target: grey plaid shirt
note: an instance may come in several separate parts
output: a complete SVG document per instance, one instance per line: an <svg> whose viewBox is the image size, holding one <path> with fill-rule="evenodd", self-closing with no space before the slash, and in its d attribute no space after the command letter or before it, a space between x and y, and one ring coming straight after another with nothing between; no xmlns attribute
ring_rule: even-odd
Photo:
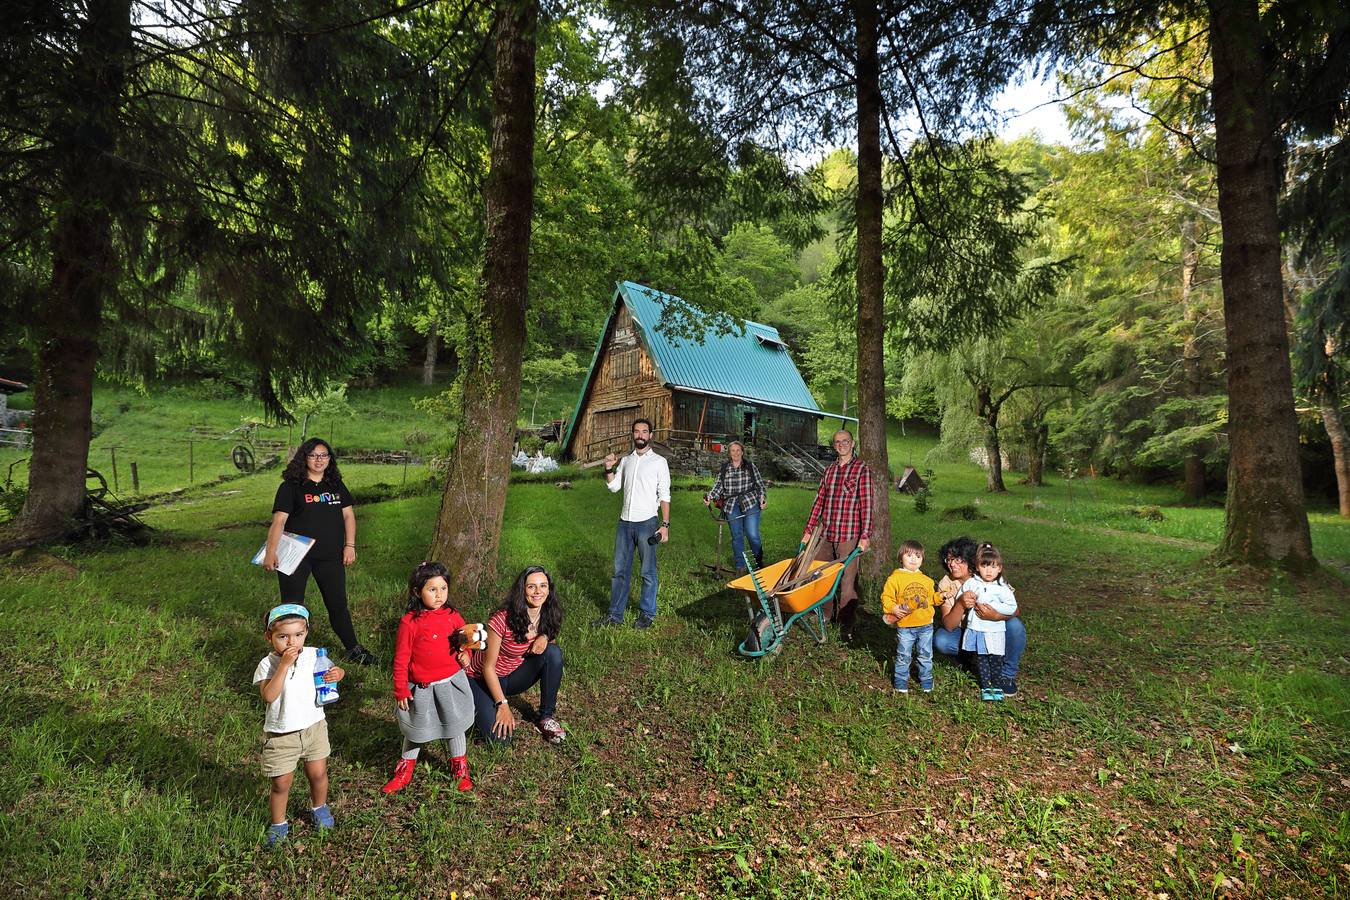
<svg viewBox="0 0 1350 900"><path fill-rule="evenodd" d="M766 499L765 485L755 464L746 458L738 468L727 463L723 465L708 495L712 501L724 497L733 499L733 508L726 509L728 513L735 512L738 506L741 511L748 512L759 507Z"/></svg>

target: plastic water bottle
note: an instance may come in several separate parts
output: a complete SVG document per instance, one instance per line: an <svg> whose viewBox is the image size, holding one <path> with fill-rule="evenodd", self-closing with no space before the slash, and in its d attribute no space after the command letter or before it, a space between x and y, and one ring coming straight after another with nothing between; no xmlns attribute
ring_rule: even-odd
<svg viewBox="0 0 1350 900"><path fill-rule="evenodd" d="M339 699L336 682L330 683L324 681L324 675L333 665L331 660L328 656L325 648L318 648L316 661L314 667L314 681L316 693L316 704L321 706L329 704Z"/></svg>

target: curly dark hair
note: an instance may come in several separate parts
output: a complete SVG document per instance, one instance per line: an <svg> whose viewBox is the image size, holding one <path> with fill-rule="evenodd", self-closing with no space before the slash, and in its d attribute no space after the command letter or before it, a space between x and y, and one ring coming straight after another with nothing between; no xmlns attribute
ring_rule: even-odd
<svg viewBox="0 0 1350 900"><path fill-rule="evenodd" d="M950 575L950 570L947 566L947 559L952 558L957 558L965 561L971 573L975 572L976 566L977 544L969 536L960 536L945 543L938 551L938 559Z"/></svg>
<svg viewBox="0 0 1350 900"><path fill-rule="evenodd" d="M329 443L319 438L310 438L301 444L287 464L281 476L283 481L299 484L308 479L307 456L318 446L324 447L329 454L329 460L320 483L335 487L342 482L336 454Z"/></svg>
<svg viewBox="0 0 1350 900"><path fill-rule="evenodd" d="M422 601L421 592L427 582L436 577L445 578L448 587L450 580L448 568L438 561L422 561L413 571L409 579L406 601L406 611L412 613L415 619L427 610ZM454 610L454 605L447 600L446 608Z"/></svg>
<svg viewBox="0 0 1350 900"><path fill-rule="evenodd" d="M548 585L548 594L541 611L538 626L538 634L547 636L550 641L556 640L560 633L563 616L563 610L550 573L543 566L529 566L523 570L505 596L499 608L506 611L507 628L516 642L524 642L530 625L525 592L527 577L537 573L545 574Z"/></svg>

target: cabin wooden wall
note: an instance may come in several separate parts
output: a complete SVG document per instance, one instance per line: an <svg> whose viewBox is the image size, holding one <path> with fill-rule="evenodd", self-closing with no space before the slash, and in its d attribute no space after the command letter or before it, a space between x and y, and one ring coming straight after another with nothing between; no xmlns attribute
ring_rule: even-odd
<svg viewBox="0 0 1350 900"><path fill-rule="evenodd" d="M602 349L598 368L583 402L584 406L578 418L570 450L572 458L583 462L603 457L605 449L589 449L593 443L607 437L610 449L622 453L631 450L630 434L633 419L644 417L652 421L658 433L668 432L672 425L671 393L661 382L651 359L639 341L631 315L626 307L621 307L612 324L611 330Z"/></svg>
<svg viewBox="0 0 1350 900"><path fill-rule="evenodd" d="M813 446L818 443L816 435L816 417L808 414L752 402L677 391L673 395L673 411L674 429L683 432L700 432L717 441L746 440L745 427L745 414L752 411L755 415L754 438L758 440L768 437L781 444L795 443Z"/></svg>

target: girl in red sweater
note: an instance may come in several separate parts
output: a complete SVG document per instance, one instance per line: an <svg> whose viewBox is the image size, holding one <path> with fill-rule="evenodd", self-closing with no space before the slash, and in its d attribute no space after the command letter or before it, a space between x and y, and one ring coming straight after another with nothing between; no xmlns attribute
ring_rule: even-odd
<svg viewBox="0 0 1350 900"><path fill-rule="evenodd" d="M468 791L474 787L468 773L465 732L474 722L474 701L464 668L469 662L462 616L449 602L448 570L439 562L422 562L409 577L407 612L400 621L393 664L393 680L398 722L403 735L402 756L390 781L381 789L388 795L410 784L422 745L434 739L449 740L452 776L458 779L458 790Z"/></svg>

